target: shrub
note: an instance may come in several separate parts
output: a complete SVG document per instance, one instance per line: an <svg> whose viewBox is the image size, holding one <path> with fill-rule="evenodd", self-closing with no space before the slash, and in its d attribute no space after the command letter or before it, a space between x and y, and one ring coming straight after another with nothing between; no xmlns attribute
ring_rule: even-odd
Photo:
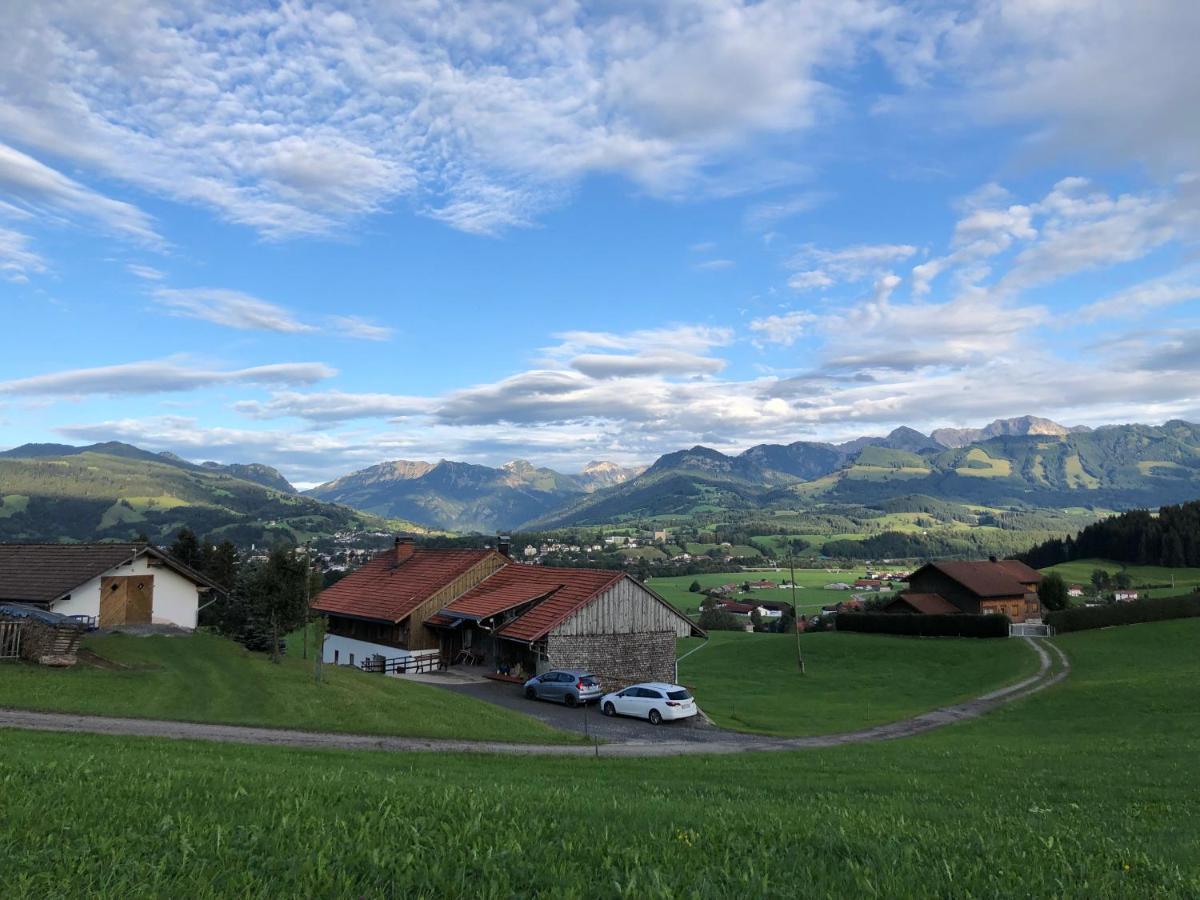
<svg viewBox="0 0 1200 900"><path fill-rule="evenodd" d="M1149 599L1092 607L1078 607L1047 613L1043 619L1059 633L1181 618L1200 617L1200 593L1182 596Z"/></svg>
<svg viewBox="0 0 1200 900"><path fill-rule="evenodd" d="M1008 637L1010 620L1007 616L997 615L939 614L935 615L839 612L836 616L836 631L846 631L934 637L966 637L993 638Z"/></svg>
<svg viewBox="0 0 1200 900"><path fill-rule="evenodd" d="M705 631L724 630L743 631L745 622L721 607L710 607L702 612L698 620L699 627Z"/></svg>

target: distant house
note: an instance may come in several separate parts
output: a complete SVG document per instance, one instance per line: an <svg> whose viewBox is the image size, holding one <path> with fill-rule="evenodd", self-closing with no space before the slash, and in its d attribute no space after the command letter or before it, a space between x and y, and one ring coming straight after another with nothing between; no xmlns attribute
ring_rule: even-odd
<svg viewBox="0 0 1200 900"><path fill-rule="evenodd" d="M1139 593L1135 590L1116 590L1114 593L1114 600L1117 602L1131 602L1139 599Z"/></svg>
<svg viewBox="0 0 1200 900"><path fill-rule="evenodd" d="M323 657L327 662L353 666L380 659L410 661L416 666L421 658L479 664L493 670L529 675L552 668L575 667L591 669L610 687L645 680L673 679L676 639L704 633L650 589L621 571L565 568L513 564L505 554L491 550L445 550L416 548L410 538L399 538L393 548L319 594L312 607L329 619Z"/></svg>
<svg viewBox="0 0 1200 900"><path fill-rule="evenodd" d="M940 598L964 614L1005 614L1015 623L1040 619L1041 609L1036 589L1042 577L1039 572L1016 560L998 560L993 558L985 561L942 561L930 563L913 572L908 578L909 588L900 594L901 599L912 595Z"/></svg>
<svg viewBox="0 0 1200 900"><path fill-rule="evenodd" d="M220 590L215 584L156 547L139 543L95 543L91 544L0 544L0 600L24 604L69 617L80 617L103 628L131 625L171 625L194 630L203 598Z"/></svg>
<svg viewBox="0 0 1200 900"><path fill-rule="evenodd" d="M762 590L777 589L778 585L774 582L766 579L755 580L747 583L750 590Z"/></svg>
<svg viewBox="0 0 1200 900"><path fill-rule="evenodd" d="M1082 597L1085 592L1083 586L1078 584L1073 584L1068 587L1068 596L1074 598Z"/></svg>
<svg viewBox="0 0 1200 900"><path fill-rule="evenodd" d="M879 579L869 578L859 578L853 584L853 588L857 590L881 591L883 587L883 581Z"/></svg>

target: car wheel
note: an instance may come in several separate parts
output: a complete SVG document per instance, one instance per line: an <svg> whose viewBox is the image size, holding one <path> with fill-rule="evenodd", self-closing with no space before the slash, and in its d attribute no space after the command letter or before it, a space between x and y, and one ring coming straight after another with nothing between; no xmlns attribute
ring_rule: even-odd
<svg viewBox="0 0 1200 900"><path fill-rule="evenodd" d="M651 724L656 726L661 724L662 720L662 717L660 713L657 709L653 709L649 712L648 719Z"/></svg>
<svg viewBox="0 0 1200 900"><path fill-rule="evenodd" d="M608 702L603 705L602 712L603 710L604 715L611 717L615 716L616 713L614 704L612 702Z"/></svg>
<svg viewBox="0 0 1200 900"><path fill-rule="evenodd" d="M564 699L565 704L569 707L573 708L579 703L578 699L576 695L572 693L567 693Z"/></svg>
<svg viewBox="0 0 1200 900"><path fill-rule="evenodd" d="M525 689L525 695L526 699L533 700L537 700L537 695L536 691L533 687L529 687Z"/></svg>

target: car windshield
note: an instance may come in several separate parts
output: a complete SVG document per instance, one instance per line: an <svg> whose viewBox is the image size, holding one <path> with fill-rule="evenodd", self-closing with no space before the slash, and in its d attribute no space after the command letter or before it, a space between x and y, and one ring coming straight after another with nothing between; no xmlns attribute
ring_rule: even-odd
<svg viewBox="0 0 1200 900"><path fill-rule="evenodd" d="M667 693L668 699L679 701L691 699L690 694L685 690L674 690Z"/></svg>

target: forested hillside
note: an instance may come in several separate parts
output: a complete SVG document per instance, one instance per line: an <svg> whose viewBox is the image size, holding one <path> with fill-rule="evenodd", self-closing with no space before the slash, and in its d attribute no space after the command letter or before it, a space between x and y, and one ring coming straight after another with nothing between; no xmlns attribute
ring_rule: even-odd
<svg viewBox="0 0 1200 900"><path fill-rule="evenodd" d="M1200 566L1200 500L1177 505L1160 507L1157 516L1146 510L1133 510L1090 525L1082 530L1077 537L1048 541L1028 551L1024 557L1029 564L1039 568L1079 559L1100 558L1131 564L1176 567Z"/></svg>

